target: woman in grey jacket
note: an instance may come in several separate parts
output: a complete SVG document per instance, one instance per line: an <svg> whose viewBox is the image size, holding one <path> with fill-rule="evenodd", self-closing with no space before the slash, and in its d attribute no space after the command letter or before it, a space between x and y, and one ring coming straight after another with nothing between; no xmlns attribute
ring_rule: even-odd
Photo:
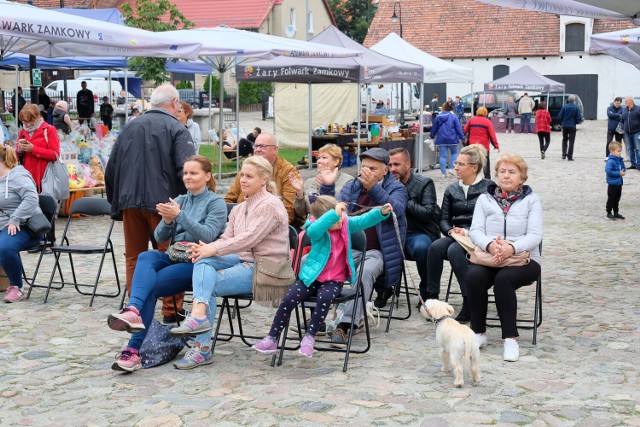
<svg viewBox="0 0 640 427"><path fill-rule="evenodd" d="M503 360L508 361L517 361L519 357L519 349L516 339L518 335L516 324L517 307L516 290L534 282L541 272L539 247L543 236L543 223L541 202L538 196L534 194L529 186L524 185L528 177L528 166L521 156L514 154L501 154L497 160L495 168L498 184L489 186L486 193L480 196L475 206L472 223L469 235L474 244L493 255L494 262L499 263L510 256L526 251L530 251L530 262L523 266L513 266L500 268L471 264L467 273L467 278L471 316L471 327L475 333L480 347L487 346L486 329L487 301L487 292L493 285L496 306L502 329L504 344Z"/></svg>

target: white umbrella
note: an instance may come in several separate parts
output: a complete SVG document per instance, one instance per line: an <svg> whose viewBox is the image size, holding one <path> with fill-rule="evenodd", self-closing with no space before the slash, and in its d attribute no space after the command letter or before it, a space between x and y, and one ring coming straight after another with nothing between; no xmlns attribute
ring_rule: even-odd
<svg viewBox="0 0 640 427"><path fill-rule="evenodd" d="M70 56L133 56L193 59L197 58L201 44L199 40L182 41L174 40L156 33L134 28L86 18L80 18L56 11L0 0L0 60L7 52L16 52L45 57Z"/></svg>
<svg viewBox="0 0 640 427"><path fill-rule="evenodd" d="M508 7L518 9L550 13L561 15L577 16L598 19L604 19L608 18L617 19L633 19L635 24L640 25L640 1L636 0L476 0L480 2L492 5Z"/></svg>
<svg viewBox="0 0 640 427"><path fill-rule="evenodd" d="M219 156L218 177L221 178L222 168L222 153L224 130L223 106L224 94L224 73L233 67L236 58L244 59L251 58L272 58L278 56L284 56L306 58L338 58L359 56L363 54L358 51L316 43L280 37L266 34L235 29L222 26L221 27L171 31L161 33L176 41L202 41L202 46L200 52L201 59L210 64L218 71L220 79L219 101L220 99L218 136L219 148Z"/></svg>
<svg viewBox="0 0 640 427"><path fill-rule="evenodd" d="M622 61L630 63L640 70L640 28L634 28L614 32L604 33L591 36L591 47L590 52L595 53L605 53L614 57Z"/></svg>

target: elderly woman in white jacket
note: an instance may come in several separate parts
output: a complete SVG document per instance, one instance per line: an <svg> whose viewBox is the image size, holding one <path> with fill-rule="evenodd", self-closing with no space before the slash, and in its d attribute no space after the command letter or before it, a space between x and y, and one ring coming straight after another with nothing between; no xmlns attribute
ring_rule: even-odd
<svg viewBox="0 0 640 427"><path fill-rule="evenodd" d="M496 264L511 256L526 251L530 251L530 261L527 265L503 267L502 268L471 264L467 274L468 287L471 316L471 327L475 333L480 347L487 346L486 327L488 289L494 287L495 301L501 324L504 343L503 360L508 361L517 361L519 357L519 348L516 340L518 333L516 325L517 306L516 289L534 282L541 272L539 246L543 236L542 206L539 197L524 183L527 179L528 167L522 156L511 154L501 154L497 160L495 167L498 185L490 185L487 189L487 193L481 195L476 202L472 223L469 234L474 244L492 255Z"/></svg>

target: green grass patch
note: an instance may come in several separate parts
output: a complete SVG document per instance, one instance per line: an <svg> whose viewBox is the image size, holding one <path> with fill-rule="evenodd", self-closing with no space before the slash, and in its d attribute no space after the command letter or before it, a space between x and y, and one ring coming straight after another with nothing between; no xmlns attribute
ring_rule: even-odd
<svg viewBox="0 0 640 427"><path fill-rule="evenodd" d="M307 150L301 149L291 149L281 148L279 151L279 155L283 157L296 167L298 161L307 153ZM212 162L214 167L213 168L214 172L217 173L219 159L217 147L212 145L201 145L199 149L199 154L209 158ZM228 160L223 155L222 168L222 172L236 172L236 164L235 160Z"/></svg>

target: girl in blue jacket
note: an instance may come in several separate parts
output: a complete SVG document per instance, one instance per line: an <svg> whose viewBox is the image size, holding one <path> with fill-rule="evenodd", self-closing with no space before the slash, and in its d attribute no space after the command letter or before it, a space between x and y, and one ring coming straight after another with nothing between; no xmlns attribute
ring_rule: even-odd
<svg viewBox="0 0 640 427"><path fill-rule="evenodd" d="M316 334L323 323L334 299L341 293L344 282L348 280L353 285L355 278L355 268L352 254L350 234L373 226L387 218L393 208L389 203L380 208L371 210L360 216L346 217L347 205L330 196L311 194L309 197L311 217L305 223L304 227L311 241L311 249L299 274L299 278L292 286L284 297L276 313L269 333L263 340L251 347L262 353L273 354L277 351L277 338L287 323L287 318L296 306L309 297L317 294L318 300L310 320L309 326L301 342L299 353L310 358L313 354Z"/></svg>

